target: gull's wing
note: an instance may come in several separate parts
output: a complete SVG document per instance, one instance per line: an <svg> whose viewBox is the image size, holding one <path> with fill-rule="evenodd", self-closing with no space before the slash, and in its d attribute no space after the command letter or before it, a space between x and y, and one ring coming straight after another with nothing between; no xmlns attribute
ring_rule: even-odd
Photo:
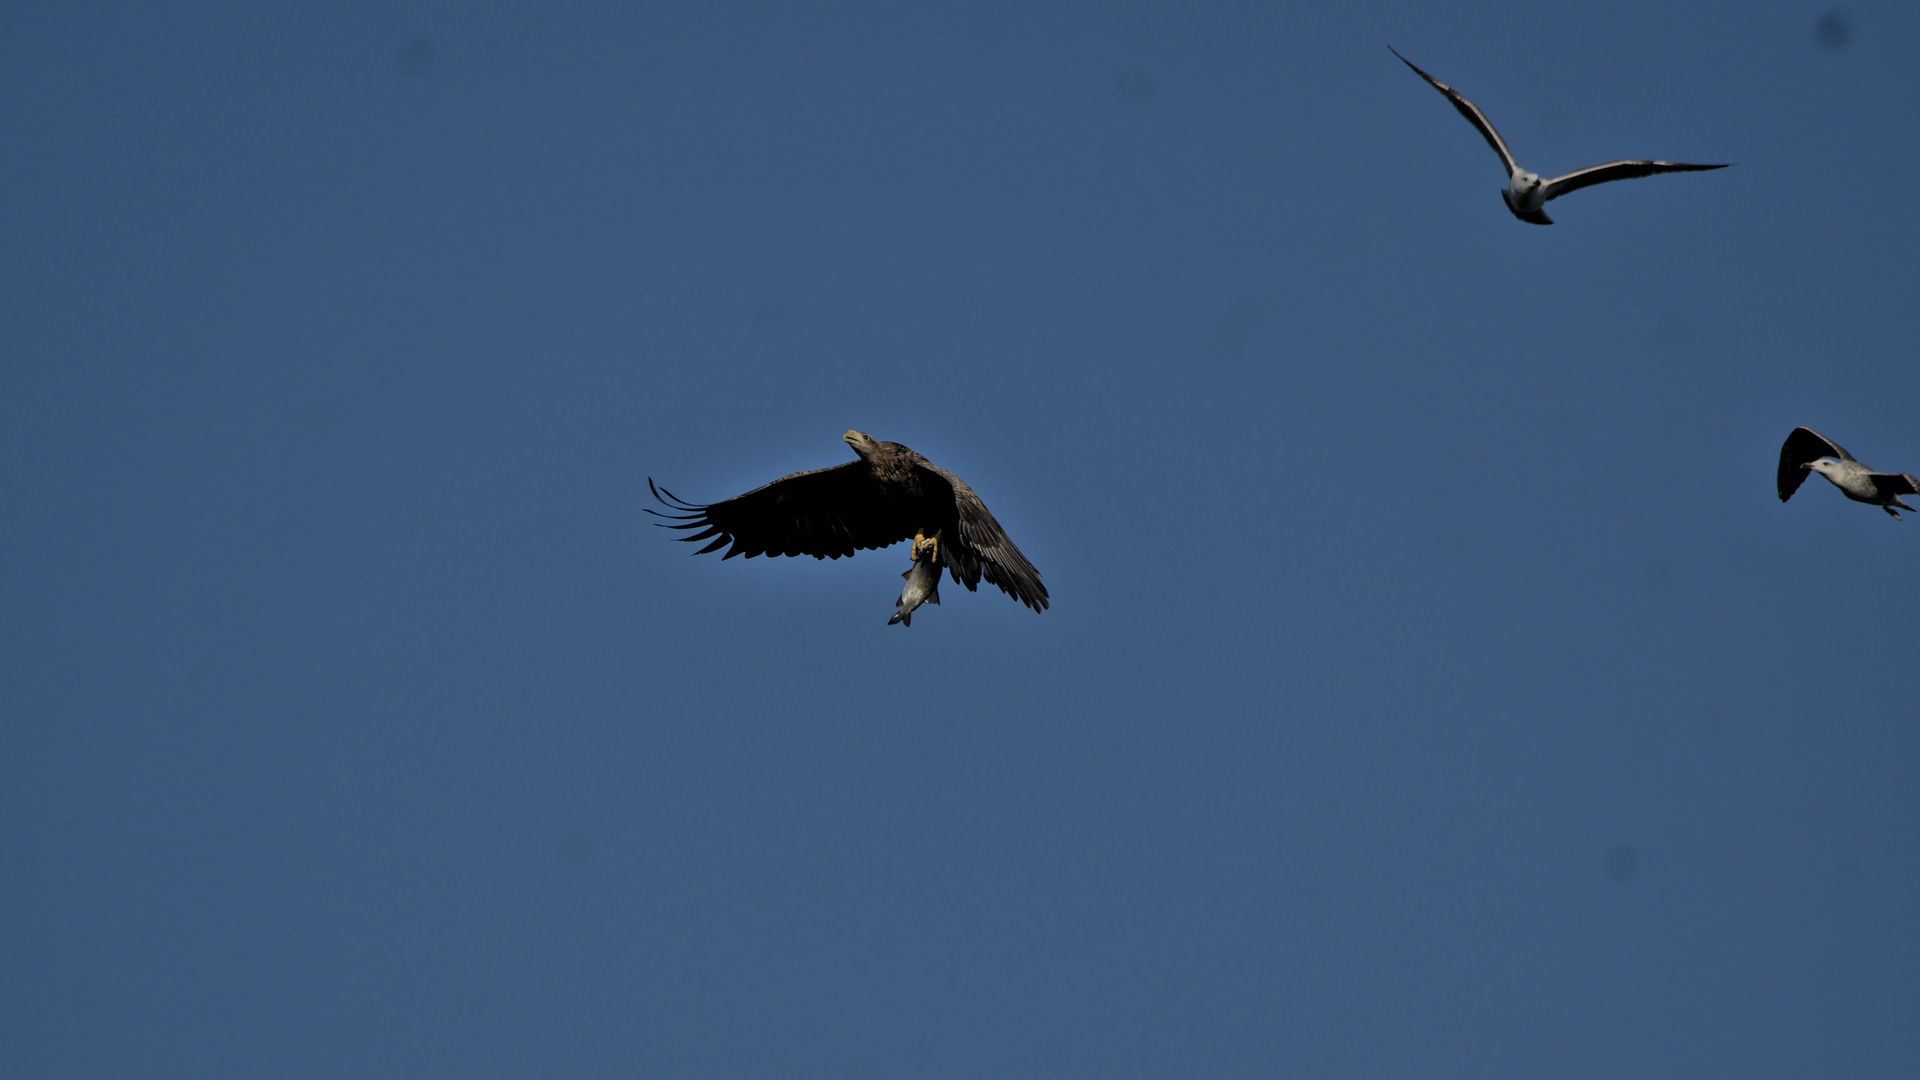
<svg viewBox="0 0 1920 1080"><path fill-rule="evenodd" d="M731 545L725 556L800 555L837 559L861 549L879 549L911 536L916 524L879 489L864 461L857 460L837 466L791 474L742 495L714 504L690 504L648 482L658 500L681 513L664 514L648 509L650 514L687 523L664 527L682 530L704 530L678 539L689 542L713 539L695 554L703 554Z"/></svg>
<svg viewBox="0 0 1920 1080"><path fill-rule="evenodd" d="M1848 461L1855 460L1844 448L1802 425L1791 432L1782 446L1777 474L1777 487L1781 501L1787 501L1809 474L1803 465L1823 457L1831 457Z"/></svg>
<svg viewBox="0 0 1920 1080"><path fill-rule="evenodd" d="M1872 473L1870 477L1879 495L1897 497L1901 495L1912 494L1920 495L1920 480L1910 474Z"/></svg>
<svg viewBox="0 0 1920 1080"><path fill-rule="evenodd" d="M1669 172L1702 171L1726 168L1728 164L1692 164L1645 160L1619 160L1578 170L1547 182L1545 199L1549 201L1576 190L1596 184Z"/></svg>
<svg viewBox="0 0 1920 1080"><path fill-rule="evenodd" d="M1473 124L1500 157L1510 177L1520 170L1504 141L1490 122L1477 106L1446 84L1436 79L1388 46L1391 52L1449 100L1460 114Z"/></svg>

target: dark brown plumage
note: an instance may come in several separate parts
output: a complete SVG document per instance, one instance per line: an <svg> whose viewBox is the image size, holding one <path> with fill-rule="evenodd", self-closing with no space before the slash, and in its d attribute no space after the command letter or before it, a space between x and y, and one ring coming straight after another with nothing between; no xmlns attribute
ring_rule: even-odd
<svg viewBox="0 0 1920 1080"><path fill-rule="evenodd" d="M679 539L689 542L709 541L696 555L729 548L723 558L786 555L837 559L863 549L879 549L917 536L943 535L939 555L954 580L974 592L981 577L1039 613L1050 605L1038 572L1019 551L978 496L965 482L901 444L879 441L863 433L848 430L843 437L859 458L839 466L795 473L728 500L706 505L689 503L649 483L657 499L681 513L655 515L682 522L669 528L700 531Z"/></svg>

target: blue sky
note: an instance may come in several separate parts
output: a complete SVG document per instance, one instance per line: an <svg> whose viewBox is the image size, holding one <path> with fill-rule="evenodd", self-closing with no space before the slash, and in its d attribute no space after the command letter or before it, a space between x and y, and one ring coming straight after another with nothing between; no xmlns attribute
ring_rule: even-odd
<svg viewBox="0 0 1920 1080"><path fill-rule="evenodd" d="M1779 441L1805 423L1882 469L1920 471L1914 205L1900 180L1920 166L1920 15L1900 4L1243 5L1102 5L23 5L0 36L0 493L0 1071L10 1076L407 1077L1911 1076L1920 1062L1915 666L1920 531L1813 482L1783 507L1772 490ZM906 630L888 627L904 548L838 561L691 558L646 516L648 476L699 502L848 458L845 428L908 444L970 481L1046 580L1050 612L952 586ZM1552 174L1624 155L1738 165L1579 191L1540 229L1508 215L1495 156L1387 44L1478 102L1529 167Z"/></svg>

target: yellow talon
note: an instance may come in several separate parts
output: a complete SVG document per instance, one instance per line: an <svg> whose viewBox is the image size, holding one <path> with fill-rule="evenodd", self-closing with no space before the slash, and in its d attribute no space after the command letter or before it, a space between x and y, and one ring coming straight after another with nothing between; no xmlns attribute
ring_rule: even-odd
<svg viewBox="0 0 1920 1080"><path fill-rule="evenodd" d="M916 532L913 543L912 556L913 561L926 561L935 563L939 562L939 544L942 532L938 529L933 536L927 537L922 530Z"/></svg>

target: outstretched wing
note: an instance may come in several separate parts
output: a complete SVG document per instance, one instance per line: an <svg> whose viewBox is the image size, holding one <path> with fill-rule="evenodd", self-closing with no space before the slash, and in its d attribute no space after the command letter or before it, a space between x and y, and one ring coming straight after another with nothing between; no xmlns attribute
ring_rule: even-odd
<svg viewBox="0 0 1920 1080"><path fill-rule="evenodd" d="M1433 77L1388 46L1391 52L1449 100L1460 114L1473 124L1500 157L1510 177L1520 170L1504 141L1484 114L1470 101L1446 84Z"/></svg>
<svg viewBox="0 0 1920 1080"><path fill-rule="evenodd" d="M1787 501L1809 474L1802 466L1825 456L1848 461L1855 460L1845 449L1808 428L1801 425L1791 432L1782 446L1777 473L1777 485L1780 501Z"/></svg>
<svg viewBox="0 0 1920 1080"><path fill-rule="evenodd" d="M1038 613L1049 607L1049 596L1037 570L1017 548L982 501L962 479L929 463L917 466L951 486L957 518L958 538L949 537L943 546L942 555L954 580L974 592L981 577Z"/></svg>
<svg viewBox="0 0 1920 1080"><path fill-rule="evenodd" d="M1579 189L1597 184L1670 172L1703 171L1725 168L1728 164L1692 164L1645 160L1620 160L1581 169L1548 181L1544 198L1549 201Z"/></svg>
<svg viewBox="0 0 1920 1080"><path fill-rule="evenodd" d="M839 466L791 474L736 497L709 505L688 503L648 482L657 500L681 513L647 512L686 524L664 526L678 530L703 530L679 539L690 543L712 539L697 555L731 545L724 558L761 555L810 556L821 559L854 555L856 550L882 548L912 536L915 526L907 514L880 490L864 461L856 460Z"/></svg>

